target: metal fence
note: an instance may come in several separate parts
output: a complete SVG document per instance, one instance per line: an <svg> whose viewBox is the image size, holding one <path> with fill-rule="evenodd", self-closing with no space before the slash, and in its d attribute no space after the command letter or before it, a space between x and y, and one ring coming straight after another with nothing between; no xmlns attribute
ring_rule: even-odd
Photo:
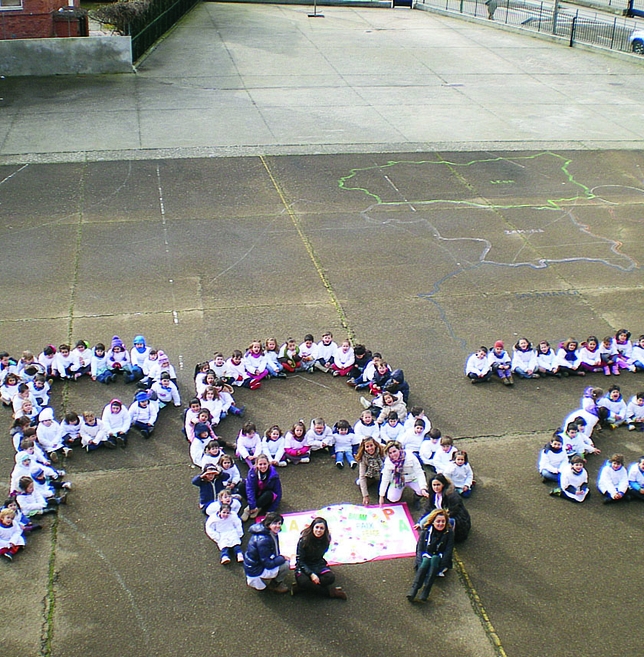
<svg viewBox="0 0 644 657"><path fill-rule="evenodd" d="M599 15L591 10L577 9L573 11L557 4L525 0L491 0L493 8L496 3L496 9L492 12L494 21L529 31L548 34L563 38L572 47L576 42L614 50L631 52L632 48L629 37L638 26L632 19L616 16L612 17ZM433 7L446 11L471 16L488 19L490 5L486 5L485 0L416 0L416 7Z"/></svg>
<svg viewBox="0 0 644 657"><path fill-rule="evenodd" d="M130 22L128 32L131 37L133 62L135 62L185 14L201 0L153 0L144 14Z"/></svg>

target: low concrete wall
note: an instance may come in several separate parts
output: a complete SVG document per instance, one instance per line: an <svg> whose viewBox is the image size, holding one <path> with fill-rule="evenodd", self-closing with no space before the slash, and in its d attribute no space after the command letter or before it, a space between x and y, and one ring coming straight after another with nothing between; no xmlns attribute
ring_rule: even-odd
<svg viewBox="0 0 644 657"><path fill-rule="evenodd" d="M0 75L11 76L38 76L80 74L133 73L130 37L118 36L105 37L84 37L0 40Z"/></svg>

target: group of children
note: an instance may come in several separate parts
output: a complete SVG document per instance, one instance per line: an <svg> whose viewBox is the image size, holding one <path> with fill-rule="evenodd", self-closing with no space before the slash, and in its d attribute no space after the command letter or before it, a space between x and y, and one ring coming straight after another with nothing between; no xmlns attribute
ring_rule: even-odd
<svg viewBox="0 0 644 657"><path fill-rule="evenodd" d="M548 376L584 376L588 373L601 373L607 376L619 376L622 369L630 372L644 371L644 335L640 335L638 339L631 341L631 333L625 329L619 329L614 336L606 336L601 341L595 336L590 336L581 343L572 337L560 343L556 350L544 339L535 348L527 338L521 338L515 343L511 357L502 340L496 341L491 349L482 346L466 360L465 374L473 384L486 382L498 377L504 385L511 386L514 382L513 375L526 379L536 379Z"/></svg>
<svg viewBox="0 0 644 657"><path fill-rule="evenodd" d="M144 438L149 438L154 429L160 409L169 403L180 406L181 402L176 383L176 374L165 353L146 346L144 336L134 337L132 349L128 351L120 338L114 335L109 350L100 342L91 349L86 341L80 339L73 348L68 344L46 346L37 358L29 351L24 351L19 359L14 359L6 352L0 353L0 396L5 407L12 409L13 422L10 433L15 452L15 464L10 479L9 496L0 512L0 555L10 560L25 545L24 534L41 526L34 521L41 515L55 512L60 504L65 504L67 492L72 484L65 480L65 471L55 467L61 458L71 458L74 447L79 446L89 452L102 447L114 450L117 446L125 447L130 429L137 429ZM100 416L89 410L81 414L68 410L59 423L50 402L50 394L54 381L77 381L84 376L106 384L113 383L119 375L127 383L138 382L132 403L128 406L115 397L105 406Z"/></svg>
<svg viewBox="0 0 644 657"><path fill-rule="evenodd" d="M634 395L627 404L622 397L620 386L612 385L605 394L601 388L591 386L585 387L580 406L566 417L561 428L555 431L550 441L540 452L538 469L545 483L554 482L558 484L549 494L580 503L589 495L588 474L585 465L587 456L601 453L593 441L593 433L604 428L615 429L620 426L627 426L630 431L644 431L644 391ZM600 468L597 480L597 488L603 497L604 504L627 499L644 499L644 456L627 466L623 455L615 452Z"/></svg>
<svg viewBox="0 0 644 657"><path fill-rule="evenodd" d="M277 510L281 493L266 498L270 506L263 508L254 499L264 491L274 490L279 468L309 463L313 453L330 455L338 469L358 467L361 460L367 461L369 456L364 449L364 442L376 441L381 453L386 444L395 441L431 472L444 473L452 478L456 490L464 497L471 495L474 483L472 470L465 452L456 450L450 437L442 437L420 407L407 408L409 389L401 369L392 369L380 355L345 339L338 347L329 331L317 345L312 335L307 334L300 345L291 337L280 346L275 338L251 342L244 354L236 349L227 360L221 352L215 352L212 360L199 363L195 369L195 397L189 403L185 416L184 432L189 444L190 461L202 470L191 482L200 489L199 507L206 516L205 532L220 547L222 564L229 564L233 558L242 561L243 523L261 513ZM235 386L256 390L269 378L285 378L287 373L317 371L347 378L347 384L357 390L368 389L373 399L360 398L364 409L357 421L339 420L330 426L319 416L307 424L301 419L286 430L275 424L261 432L253 422L244 423L233 445L229 445L217 435L217 426L227 414L243 415L244 408L237 405L233 396ZM245 481L233 459L232 450L237 461L248 466L248 476ZM366 490L367 483L362 467L355 484ZM378 467L378 479L385 462L381 457ZM363 502L370 503L365 492ZM369 471L370 479L376 473Z"/></svg>
<svg viewBox="0 0 644 657"><path fill-rule="evenodd" d="M347 378L347 384L359 390L369 388L374 395L386 390L402 394L404 401L408 401L409 389L401 369L392 369L379 353L373 353L361 344L352 345L351 339L344 339L339 345L334 341L332 333L327 330L317 344L312 334L306 334L300 344L293 338L288 338L282 345L273 337L251 342L245 352L235 349L227 360L222 352L215 352L212 360L198 364L195 372L196 396L200 397L206 387L216 380L228 385L257 389L261 387L263 381L269 378L285 378L287 373L320 371Z"/></svg>

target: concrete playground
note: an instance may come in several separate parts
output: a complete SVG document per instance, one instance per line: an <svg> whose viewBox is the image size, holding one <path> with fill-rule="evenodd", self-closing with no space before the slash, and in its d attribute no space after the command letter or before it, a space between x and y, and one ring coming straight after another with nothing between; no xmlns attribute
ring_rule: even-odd
<svg viewBox="0 0 644 657"><path fill-rule="evenodd" d="M177 369L184 401L191 396L193 365L219 349L227 353L253 339L332 330L336 337L352 336L404 369L412 390L411 403L424 405L433 423L470 452L479 488L467 503L473 518L473 533L458 550L458 567L436 585L428 606L410 606L404 595L412 575L411 559L397 559L336 568L348 602L260 595L246 588L240 567L221 568L216 548L204 535L179 411L168 408L150 442L134 436L125 450L78 453L65 465L74 484L68 506L29 542L28 550L3 568L1 655L77 656L218 654L343 656L443 654L533 656L637 654L641 646L642 505L603 506L596 493L581 507L550 497L535 468L538 450L579 400L585 383L613 384L602 376L471 386L462 373L468 353L501 337L509 347L522 334L535 341L609 334L624 326L642 334L642 153L635 148L639 137L626 120L639 112L634 97L639 67L417 12L327 9L324 27L309 26L303 8L200 5L146 60L136 77L5 81L0 194L2 225L1 348L14 354L71 339L108 340L116 333L129 342L137 332L168 352ZM322 92L302 86L304 61L289 40L296 25L324 38L339 58L347 42L334 42L333 22L355 25L355 36L377 22L376 36L393 40L371 81L406 72L395 69L396 44L428 31L467 39L465 67L503 49L506 69L470 114L450 99L427 115L446 142L392 131L393 118L384 132L369 131L361 104L342 139L299 124L326 97L338 98L335 83ZM256 392L240 391L237 397L260 427L314 417L357 419L361 409L356 392L322 373L269 382ZM337 471L329 458L315 457L310 465L283 469L284 511L322 508L330 503L360 501L351 470ZM232 97L221 84L188 83L198 37L203 39L199 67L213 66L222 50L241 68L237 42L257 76L237 106L222 108ZM84 382L55 386L55 408L99 411L114 395L130 401L131 388ZM279 104L298 95L307 112L280 111L257 104L263 56L281 55L280 82L269 92ZM475 126L512 86L523 99L523 121L498 119L480 146ZM566 126L537 118L547 75L560 78L560 100L574 116ZM644 450L642 434L619 430L598 434L603 455L621 450L631 462ZM572 56L580 69L605 71L595 87L581 89L562 69ZM449 82L466 79L458 57L442 57L437 44L436 60L454 67L453 77L434 84L436 93L467 93ZM285 131L265 142L256 139L252 121L272 115ZM346 66L369 68L376 53L357 48L335 68L348 81ZM268 20L277 34L251 57L249 42ZM642 374L624 374L617 380L627 398L644 387ZM0 465L7 480L14 454L7 439L0 446ZM103 113L105 131L69 130ZM225 440L234 441L240 421L226 418L220 429ZM141 140L141 122L158 102L167 108L147 115L153 140ZM410 107L391 105L391 115L417 116ZM601 455L588 463L592 483L602 460ZM130 104L137 105L128 131L117 117L130 116ZM427 90L410 90L425 107ZM341 107L326 109L340 125Z"/></svg>

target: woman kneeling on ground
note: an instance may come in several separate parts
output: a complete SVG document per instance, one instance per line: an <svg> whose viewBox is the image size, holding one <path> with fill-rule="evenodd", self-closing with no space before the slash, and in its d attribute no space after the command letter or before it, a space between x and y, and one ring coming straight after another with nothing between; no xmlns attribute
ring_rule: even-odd
<svg viewBox="0 0 644 657"><path fill-rule="evenodd" d="M251 526L249 532L251 536L244 557L244 568L248 586L260 591L267 588L276 593L287 593L290 589L283 583L289 570L288 560L280 554L279 540L278 536L283 523L283 517L277 512L268 512L262 522Z"/></svg>
<svg viewBox="0 0 644 657"><path fill-rule="evenodd" d="M321 517L317 517L302 531L298 542L295 572L296 581L293 585L291 591L294 594L305 591L311 591L324 596L346 600L347 596L341 587L332 586L335 581L335 576L328 566L324 556L329 549L331 538L326 520Z"/></svg>

